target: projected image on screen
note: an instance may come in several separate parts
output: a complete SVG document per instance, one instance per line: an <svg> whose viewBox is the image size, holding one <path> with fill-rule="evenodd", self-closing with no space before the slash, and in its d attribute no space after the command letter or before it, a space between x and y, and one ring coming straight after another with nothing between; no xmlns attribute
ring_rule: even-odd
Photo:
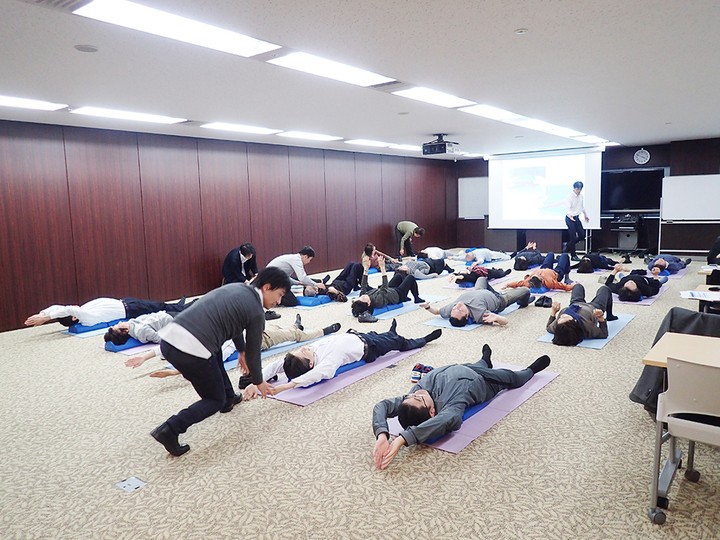
<svg viewBox="0 0 720 540"><path fill-rule="evenodd" d="M489 228L535 229L565 229L566 200L572 191L572 186L575 181L581 181L584 185L585 207L592 220L585 228L599 228L600 206L600 180L601 152L534 156L491 160L489 166Z"/></svg>

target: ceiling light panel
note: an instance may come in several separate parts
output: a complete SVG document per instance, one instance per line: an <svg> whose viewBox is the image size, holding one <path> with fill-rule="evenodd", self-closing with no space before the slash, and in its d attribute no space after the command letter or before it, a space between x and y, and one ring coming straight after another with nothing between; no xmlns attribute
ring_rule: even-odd
<svg viewBox="0 0 720 540"><path fill-rule="evenodd" d="M71 110L70 113L92 116L117 119L146 122L165 124L175 124L187 121L187 119L181 118L176 118L159 115L133 112L88 106Z"/></svg>
<svg viewBox="0 0 720 540"><path fill-rule="evenodd" d="M276 135L291 138L295 138L308 140L321 141L332 141L341 140L343 137L332 136L321 134L312 133L299 131L285 131Z"/></svg>
<svg viewBox="0 0 720 540"><path fill-rule="evenodd" d="M448 108L464 107L474 105L474 102L449 94L423 87L416 87L408 89L392 92L392 94L420 101Z"/></svg>
<svg viewBox="0 0 720 540"><path fill-rule="evenodd" d="M30 109L36 110L53 111L60 110L69 106L66 104L55 103L39 100L21 98L6 96L0 96L0 106Z"/></svg>
<svg viewBox="0 0 720 540"><path fill-rule="evenodd" d="M207 24L124 0L95 0L74 11L74 14L152 34L240 56L249 57L281 48L280 46Z"/></svg>
<svg viewBox="0 0 720 540"><path fill-rule="evenodd" d="M200 127L204 128L243 133L258 134L277 134L283 130L272 129L254 126L220 122L213 122L201 125Z"/></svg>
<svg viewBox="0 0 720 540"><path fill-rule="evenodd" d="M352 84L363 87L367 87L395 81L393 79L364 70L309 54L301 52L294 52L287 55L268 60L269 63L336 80Z"/></svg>

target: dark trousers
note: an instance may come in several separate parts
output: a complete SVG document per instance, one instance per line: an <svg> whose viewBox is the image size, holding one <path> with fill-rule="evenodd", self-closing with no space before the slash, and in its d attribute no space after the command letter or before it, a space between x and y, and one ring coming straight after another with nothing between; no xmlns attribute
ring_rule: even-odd
<svg viewBox="0 0 720 540"><path fill-rule="evenodd" d="M411 293L415 299L419 298L419 292L416 278L413 276L396 273L388 284L388 288L393 288L398 292L401 302L408 301L408 293Z"/></svg>
<svg viewBox="0 0 720 540"><path fill-rule="evenodd" d="M708 253L707 260L708 264L720 264L720 235L715 240Z"/></svg>
<svg viewBox="0 0 720 540"><path fill-rule="evenodd" d="M353 262L346 265L341 272L330 285L342 292L346 295L358 288L363 274L363 268L361 264Z"/></svg>
<svg viewBox="0 0 720 540"><path fill-rule="evenodd" d="M585 231L582 225L580 214L572 220L567 216L565 216L565 222L568 229L569 236L566 250L571 256L576 256L576 243L585 238Z"/></svg>
<svg viewBox="0 0 720 540"><path fill-rule="evenodd" d="M176 434L182 434L191 426L218 412L224 405L228 401L234 397L234 389L224 368L221 350L215 353L208 359L200 358L183 352L163 340L160 347L163 355L191 384L201 399L169 418L167 422Z"/></svg>
<svg viewBox="0 0 720 540"><path fill-rule="evenodd" d="M413 252L412 236L406 240L401 246L400 243L404 234L395 228L395 234L396 240L395 245L398 246L398 256L401 248L405 250L404 256L409 256L413 257L417 255Z"/></svg>
<svg viewBox="0 0 720 540"><path fill-rule="evenodd" d="M613 316L613 302L612 293L609 287L602 285L599 288L594 298L588 303L594 307L603 311L609 316ZM585 303L585 290L583 285L578 283L573 288L571 292L570 304L581 302Z"/></svg>
<svg viewBox="0 0 720 540"><path fill-rule="evenodd" d="M364 360L369 363L374 361L379 357L391 351L404 351L423 347L426 343L425 338L409 339L392 332L378 333L372 331L367 333L357 333L358 337L364 341L367 346L367 352L364 357Z"/></svg>
<svg viewBox="0 0 720 540"><path fill-rule="evenodd" d="M180 312L191 304L185 305L184 299L177 303L173 304L129 297L121 299L125 309L127 318L129 319L138 317L145 314L154 313L160 311L166 311L170 313Z"/></svg>
<svg viewBox="0 0 720 540"><path fill-rule="evenodd" d="M556 272L558 281L561 281L570 271L570 258L567 253L563 253L558 258L558 260L554 270ZM555 257L553 252L548 252L540 268L553 268L554 261Z"/></svg>
<svg viewBox="0 0 720 540"><path fill-rule="evenodd" d="M497 369L489 368L485 360L481 360L475 363L463 364L464 366L468 367L483 377L487 385L487 394L484 401L488 401L504 389L510 389L517 388L522 386L533 377L533 373L531 369L527 368L520 371L514 371L506 369Z"/></svg>
<svg viewBox="0 0 720 540"><path fill-rule="evenodd" d="M280 305L287 307L294 307L299 305L298 299L292 291L289 288L281 298Z"/></svg>

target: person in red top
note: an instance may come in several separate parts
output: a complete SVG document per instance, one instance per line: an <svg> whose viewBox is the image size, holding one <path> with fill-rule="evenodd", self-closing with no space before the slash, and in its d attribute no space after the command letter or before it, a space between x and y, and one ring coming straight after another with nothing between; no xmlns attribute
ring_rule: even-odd
<svg viewBox="0 0 720 540"><path fill-rule="evenodd" d="M543 288L570 291L575 286L569 281L570 263L570 259L569 254L565 253L561 254L554 269L552 267L554 260L554 254L549 252L540 268L535 270L528 274L521 280L506 284L504 288L528 287L532 289L538 289Z"/></svg>

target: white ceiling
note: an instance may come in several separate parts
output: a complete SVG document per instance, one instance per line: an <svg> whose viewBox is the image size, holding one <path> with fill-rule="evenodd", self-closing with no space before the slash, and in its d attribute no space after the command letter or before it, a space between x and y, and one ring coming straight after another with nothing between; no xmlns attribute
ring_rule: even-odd
<svg viewBox="0 0 720 540"><path fill-rule="evenodd" d="M680 140L720 137L720 2L713 0L459 0L446 2L411 0L140 0L143 4L222 27L293 49L364 68L411 85L425 86L634 147ZM65 112L38 112L0 107L1 119L358 151L368 150L340 142L312 143L270 135L260 136L214 132L198 127L201 122L222 121L407 144L421 145L441 131L468 153L493 154L577 147L577 142L406 99L375 89L361 88L268 64L176 42L72 15L62 8L73 0L0 0L0 94L67 103L72 107L88 105L190 118L191 124L162 126L86 117ZM100 49L95 53L81 53L73 46L87 43ZM379 154L418 155L382 149ZM48 3L61 7L52 9L31 4ZM517 28L529 29L526 35L515 35Z"/></svg>

